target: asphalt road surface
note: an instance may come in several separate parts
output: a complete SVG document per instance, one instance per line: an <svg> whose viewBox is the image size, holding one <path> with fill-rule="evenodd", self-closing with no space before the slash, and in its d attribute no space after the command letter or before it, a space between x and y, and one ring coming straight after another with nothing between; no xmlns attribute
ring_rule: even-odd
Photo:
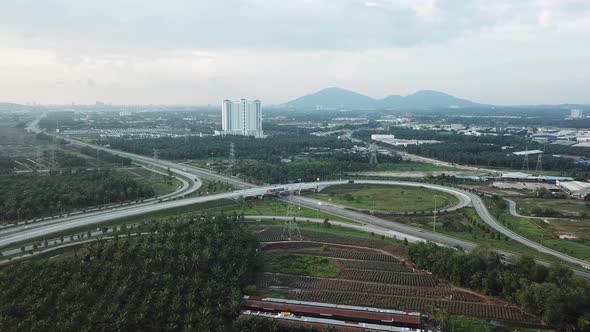
<svg viewBox="0 0 590 332"><path fill-rule="evenodd" d="M345 183L347 181L333 181L302 184L258 187L235 178L224 176L200 169L170 162L105 148L60 136L71 143L95 148L119 155L168 168L177 173L188 177L197 176L224 181L242 189L229 193L165 202L156 205L132 207L122 211L116 210L93 216L86 216L61 223L27 230L4 237L0 237L0 247L9 244L81 226L98 223L108 220L203 202L225 198L233 198L262 195L271 189L284 188L291 190L297 190L297 185L302 189L308 189L314 186L324 186ZM536 250L553 256L565 262L576 264L586 268L590 268L590 263L553 250L519 235L504 227L490 214L481 198L474 194L459 189L423 183L391 181L354 181L358 183L397 184L419 186L442 191L455 195L460 201L459 205L472 203L480 218L491 227L511 239ZM395 224L396 231L437 243L453 246L458 245L467 249L473 248L476 244L456 239L437 233L428 232L420 229L388 221L368 215L334 206L325 206L324 211L343 216L364 223L371 223L382 227ZM294 197L293 201L299 204L315 208L319 206L319 201L301 197ZM32 131L39 130L35 125L30 125Z"/></svg>
<svg viewBox="0 0 590 332"><path fill-rule="evenodd" d="M256 197L268 194L288 191L295 192L302 190L315 190L322 187L348 183L348 181L326 181L281 185L276 185L237 190L213 195L166 201L156 204L140 204L85 214L55 219L49 224L36 223L27 225L16 232L8 232L9 229L1 230L5 233L0 233L0 247L70 229L100 223L105 221L127 217L173 208L222 199L238 199L244 197ZM393 181L378 181L364 180L357 183L375 183L424 187L436 190L445 191L458 197L458 204L448 209L458 209L469 204L469 198L462 193L457 192L453 189L441 186L420 183ZM335 211L343 211L340 213L353 213L343 208L331 207ZM366 218L372 217L355 211L355 216ZM425 240L437 241L426 236ZM363 218L358 221L363 222Z"/></svg>

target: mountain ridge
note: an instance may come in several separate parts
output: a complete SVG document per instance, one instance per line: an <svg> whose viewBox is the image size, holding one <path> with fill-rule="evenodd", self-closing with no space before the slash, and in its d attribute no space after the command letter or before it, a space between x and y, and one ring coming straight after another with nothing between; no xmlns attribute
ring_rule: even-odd
<svg viewBox="0 0 590 332"><path fill-rule="evenodd" d="M466 99L459 98L439 91L431 90L420 90L406 96L396 95L392 95L379 99L374 98L349 90L337 87L329 87L310 94L304 95L281 105L288 108L347 109L419 109L463 107L483 105Z"/></svg>

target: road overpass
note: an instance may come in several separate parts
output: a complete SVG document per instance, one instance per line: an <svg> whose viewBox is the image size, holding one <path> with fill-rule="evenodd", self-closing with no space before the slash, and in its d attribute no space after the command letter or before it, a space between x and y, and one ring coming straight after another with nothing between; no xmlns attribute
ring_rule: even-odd
<svg viewBox="0 0 590 332"><path fill-rule="evenodd" d="M0 237L0 247L12 243L22 241L54 232L73 228L119 218L208 201L225 198L235 199L241 197L255 196L267 194L267 191L286 186L291 191L310 189L314 186L324 186L347 183L347 181L334 181L305 183L258 187L235 178L223 176L209 171L189 166L106 148L64 137L57 136L74 144L100 149L114 154L168 168L179 174L199 176L229 183L241 189L234 192L195 198L190 198L177 201L165 202L156 205L145 207L130 208L124 211L114 211L97 216L91 216L87 219L73 220L50 226L45 229L28 230L10 237ZM555 257L560 260L590 269L590 263L562 253L530 240L504 227L492 216L479 196L469 192L454 188L424 183L393 181L365 180L361 181L357 180L356 183L397 184L420 186L435 190L441 190L454 195L460 200L459 204L472 202L473 206L481 219L494 229L513 240L536 250ZM434 233L393 222L356 212L353 217L373 222L380 225L388 224L412 235L430 241L451 246L458 245L470 249L477 244L452 238L438 233ZM293 201L299 204L317 207L319 201L308 198L296 198L300 201ZM333 206L329 212L336 215L345 214L352 216L355 212ZM40 131L35 125L29 125L32 131Z"/></svg>
<svg viewBox="0 0 590 332"><path fill-rule="evenodd" d="M323 182L314 182L279 185L264 186L205 196L166 201L157 204L141 205L133 205L95 213L72 216L53 220L51 224L30 224L16 232L9 232L6 228L4 233L0 233L0 247L45 236L75 228L98 224L106 221L139 215L157 211L223 199L238 199L252 197L261 197L265 195L290 192L294 193L307 190L316 190L320 187L324 187L348 183L348 181L325 181ZM391 181L382 181L362 180L357 183L374 183L420 187L436 190L440 190L455 195L458 199L458 203L449 209L455 209L467 206L470 202L469 198L462 193L457 192L450 188L422 183ZM427 232L420 237L430 241L437 242L435 238L431 237ZM381 225L398 224L381 219ZM355 216L370 217L364 214L356 212ZM339 211L352 213L353 212L339 208ZM418 229L413 228L418 234ZM455 240L447 237L450 241ZM296 199L303 199L301 196Z"/></svg>

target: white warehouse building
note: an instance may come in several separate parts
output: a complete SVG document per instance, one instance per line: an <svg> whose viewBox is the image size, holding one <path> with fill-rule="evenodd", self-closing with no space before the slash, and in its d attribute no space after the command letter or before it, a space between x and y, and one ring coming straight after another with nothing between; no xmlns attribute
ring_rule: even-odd
<svg viewBox="0 0 590 332"><path fill-rule="evenodd" d="M560 182L559 185L561 190L567 193L572 196L580 198L584 198L590 194L590 183L586 182L576 181L569 181L565 182Z"/></svg>
<svg viewBox="0 0 590 332"><path fill-rule="evenodd" d="M262 115L261 100L248 101L241 98L238 102L225 99L222 104L222 128L221 135L238 135L259 137L263 137L262 124Z"/></svg>

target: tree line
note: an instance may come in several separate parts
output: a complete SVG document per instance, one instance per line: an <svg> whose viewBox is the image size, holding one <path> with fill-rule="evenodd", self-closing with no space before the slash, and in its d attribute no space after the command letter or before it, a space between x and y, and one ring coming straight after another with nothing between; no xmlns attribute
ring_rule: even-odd
<svg viewBox="0 0 590 332"><path fill-rule="evenodd" d="M14 264L0 270L0 326L7 331L138 331L186 330L191 331L225 331L238 315L242 304L242 290L253 279L257 241L230 218L217 216L166 220L159 222L152 221L144 227L139 227L143 235L116 235L112 240L99 240L69 254L52 260L36 260Z"/></svg>
<svg viewBox="0 0 590 332"><path fill-rule="evenodd" d="M434 274L455 284L473 289L492 296L499 296L522 307L526 310L543 318L546 323L556 326L565 331L590 331L590 285L587 281L573 276L572 270L567 267L557 263L548 268L538 264L530 257L523 256L513 264L509 265L502 263L501 258L497 253L484 249L477 249L469 253L454 249L441 247L431 243L409 244L408 249L409 256L417 268L428 270Z"/></svg>
<svg viewBox="0 0 590 332"><path fill-rule="evenodd" d="M46 176L33 174L9 175L0 175L0 221L12 221L47 216L95 205L141 199L153 196L155 192L151 186L136 181L130 176L120 172L110 170L92 171L83 170L75 172L55 172Z"/></svg>
<svg viewBox="0 0 590 332"><path fill-rule="evenodd" d="M98 143L109 144L112 148L144 155L152 155L154 150L158 151L160 158L172 160L189 159L224 158L228 158L231 146L233 142L236 158L270 161L278 161L283 158L299 154L305 151L321 149L330 150L346 148L350 148L354 145L350 141L340 140L336 137L320 137L309 135L299 135L292 133L259 139L255 139L251 137L235 136L218 137L214 136L181 138L162 138L132 139L110 138Z"/></svg>
<svg viewBox="0 0 590 332"><path fill-rule="evenodd" d="M264 162L249 160L241 161L233 168L233 172L250 180L271 183L305 182L330 179L336 178L347 177L347 173L375 170L379 170L383 164L370 164L370 155L367 153L327 152L324 154L315 155L303 158L295 158L290 162ZM378 155L379 163L398 163L402 162L401 158L397 155Z"/></svg>

